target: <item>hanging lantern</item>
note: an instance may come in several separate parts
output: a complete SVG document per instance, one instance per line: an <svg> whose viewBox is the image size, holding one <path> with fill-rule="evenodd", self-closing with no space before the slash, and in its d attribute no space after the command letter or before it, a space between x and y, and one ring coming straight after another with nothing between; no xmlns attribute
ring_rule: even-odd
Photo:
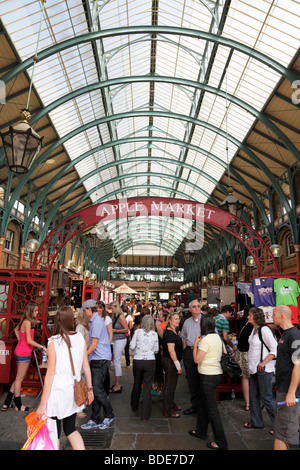
<svg viewBox="0 0 300 470"><path fill-rule="evenodd" d="M192 264L194 262L196 253L195 251L185 251L184 254L184 259L186 264Z"/></svg>
<svg viewBox="0 0 300 470"><path fill-rule="evenodd" d="M25 246L27 251L31 253L36 253L40 246L40 243L35 239L29 239L28 241L27 239Z"/></svg>
<svg viewBox="0 0 300 470"><path fill-rule="evenodd" d="M89 270L85 270L83 274L84 276L84 278L89 278L91 276L91 272Z"/></svg>
<svg viewBox="0 0 300 470"><path fill-rule="evenodd" d="M209 280L213 281L214 280L215 280L216 275L214 274L216 273L211 272L211 274L210 272L208 276Z"/></svg>
<svg viewBox="0 0 300 470"><path fill-rule="evenodd" d="M97 275L94 273L92 273L90 277L90 280L96 280L97 279Z"/></svg>
<svg viewBox="0 0 300 470"><path fill-rule="evenodd" d="M21 123L14 126L10 126L8 131L1 133L0 132L6 157L7 164L11 171L18 174L22 174L27 173L40 151L41 150L43 137L41 137L29 126L28 122L31 117L30 113L28 109L22 109L21 114L22 118Z"/></svg>
<svg viewBox="0 0 300 470"><path fill-rule="evenodd" d="M175 277L177 274L179 270L178 269L176 266L173 266L170 271L170 275L173 277Z"/></svg>
<svg viewBox="0 0 300 470"><path fill-rule="evenodd" d="M222 269L219 269L217 273L218 277L223 278L224 278L226 274L225 270L221 268Z"/></svg>
<svg viewBox="0 0 300 470"><path fill-rule="evenodd" d="M119 275L118 275L121 280L124 280L126 276L126 274L124 270L123 271L123 267L119 273Z"/></svg>
<svg viewBox="0 0 300 470"><path fill-rule="evenodd" d="M229 186L227 191L228 195L225 199L220 205L220 208L228 212L234 216L241 218L242 214L245 204L240 201L234 196L233 195L233 187ZM231 221L229 225L235 224L235 220Z"/></svg>
<svg viewBox="0 0 300 470"><path fill-rule="evenodd" d="M233 273L236 273L238 270L238 266L236 265L238 264L232 263L228 266L228 270Z"/></svg>
<svg viewBox="0 0 300 470"><path fill-rule="evenodd" d="M270 246L270 249L272 253L275 258L280 258L278 257L282 256L282 247L280 245L276 244Z"/></svg>
<svg viewBox="0 0 300 470"><path fill-rule="evenodd" d="M204 275L203 277L202 275L201 281L205 283L208 282L208 277Z"/></svg>
<svg viewBox="0 0 300 470"><path fill-rule="evenodd" d="M255 265L255 261L252 255L251 255L247 257L246 260L246 265L249 267L254 267Z"/></svg>
<svg viewBox="0 0 300 470"><path fill-rule="evenodd" d="M108 268L112 269L116 267L118 264L118 263L114 256L108 261Z"/></svg>

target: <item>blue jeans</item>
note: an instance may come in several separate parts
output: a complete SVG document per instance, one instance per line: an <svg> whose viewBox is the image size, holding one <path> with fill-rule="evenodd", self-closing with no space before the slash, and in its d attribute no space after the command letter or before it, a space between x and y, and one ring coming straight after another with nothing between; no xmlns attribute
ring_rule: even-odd
<svg viewBox="0 0 300 470"><path fill-rule="evenodd" d="M271 421L273 423L275 416L276 409L275 402L272 395L272 384L273 372L269 373L264 371L254 374L250 374L249 386L250 402L250 408L251 422L252 426L259 428L263 428L264 426L261 409L261 400L264 405Z"/></svg>
<svg viewBox="0 0 300 470"><path fill-rule="evenodd" d="M223 426L220 416L216 396L216 388L222 379L222 375L209 375L199 374L200 378L200 389L197 414L197 425L196 432L204 439L206 436L209 423L210 423L213 431L215 441L218 446L223 449L227 449L228 445Z"/></svg>
<svg viewBox="0 0 300 470"><path fill-rule="evenodd" d="M92 378L93 391L94 395L94 399L92 403L92 414L91 418L94 422L98 424L102 423L101 414L101 407L103 407L103 418L113 418L114 416L113 410L108 396L104 388L105 378L111 361L105 360L92 360L90 363Z"/></svg>

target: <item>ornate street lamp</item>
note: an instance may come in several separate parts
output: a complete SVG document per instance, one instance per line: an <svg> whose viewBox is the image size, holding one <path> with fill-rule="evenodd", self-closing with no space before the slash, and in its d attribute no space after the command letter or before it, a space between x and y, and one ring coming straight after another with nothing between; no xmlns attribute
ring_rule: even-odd
<svg viewBox="0 0 300 470"><path fill-rule="evenodd" d="M225 199L220 205L220 208L228 212L234 216L241 218L242 214L245 204L240 201L234 196L233 195L233 187L229 186L227 190L228 195ZM234 220L233 222L230 222L230 224L234 224Z"/></svg>
<svg viewBox="0 0 300 470"><path fill-rule="evenodd" d="M118 264L117 260L115 259L114 254L111 259L108 262L108 268L112 269L116 267Z"/></svg>
<svg viewBox="0 0 300 470"><path fill-rule="evenodd" d="M31 116L27 109L23 109L21 112L22 118L21 123L14 126L10 126L8 131L1 133L1 136L5 153L7 164L11 171L18 174L22 174L27 173L41 149L43 137L41 137L29 126L28 122Z"/></svg>
<svg viewBox="0 0 300 470"><path fill-rule="evenodd" d="M170 273L171 277L175 278L179 270L178 269L175 265L171 267Z"/></svg>
<svg viewBox="0 0 300 470"><path fill-rule="evenodd" d="M43 137L41 137L29 126L28 122L31 117L29 110L29 105L35 67L38 60L37 53L45 7L46 0L41 0L43 5L42 10L35 56L34 57L34 63L30 83L26 107L20 111L22 118L21 123L14 126L10 126L8 131L0 133L6 158L7 164L11 171L18 174L23 174L28 172L34 161L41 150Z"/></svg>
<svg viewBox="0 0 300 470"><path fill-rule="evenodd" d="M122 269L124 268L122 268L118 275L121 280L124 280L126 276L126 274L124 270Z"/></svg>

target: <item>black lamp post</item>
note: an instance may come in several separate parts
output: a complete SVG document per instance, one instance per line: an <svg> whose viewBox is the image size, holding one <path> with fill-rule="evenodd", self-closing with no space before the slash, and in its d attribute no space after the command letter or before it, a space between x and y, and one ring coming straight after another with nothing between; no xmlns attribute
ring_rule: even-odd
<svg viewBox="0 0 300 470"><path fill-rule="evenodd" d="M8 131L1 133L0 132L6 157L7 164L11 171L18 174L22 174L27 173L41 149L43 137L41 137L29 126L28 122L31 116L28 109L22 109L21 114L22 118L21 123L14 126L10 126Z"/></svg>

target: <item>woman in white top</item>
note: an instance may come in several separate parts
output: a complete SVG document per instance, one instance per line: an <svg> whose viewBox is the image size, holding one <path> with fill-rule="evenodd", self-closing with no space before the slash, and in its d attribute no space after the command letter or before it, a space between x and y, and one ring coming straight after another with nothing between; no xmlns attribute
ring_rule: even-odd
<svg viewBox="0 0 300 470"><path fill-rule="evenodd" d="M88 361L86 345L83 336L79 333L74 332L74 313L70 307L61 307L57 312L53 331L53 335L48 342L48 363L44 386L40 404L36 412L37 418L41 418L45 414L51 418L56 419L57 423L58 439L60 438L62 424L65 433L71 445L74 450L85 450L82 438L75 426L76 414L82 410L84 405L79 407L75 402L74 395L74 380L71 366L68 346L70 346L77 380L81 380L81 370L83 369L88 388L88 405L93 401L93 393L91 377L91 373Z"/></svg>
<svg viewBox="0 0 300 470"><path fill-rule="evenodd" d="M137 411L142 385L143 383L143 394L142 413L141 415L143 422L150 418L151 414L152 404L151 394L152 384L154 380L156 365L155 355L159 349L158 336L154 329L154 319L149 315L145 315L142 320L140 328L136 330L130 343L130 349L133 350L133 366L134 382L131 397L131 406L133 411Z"/></svg>
<svg viewBox="0 0 300 470"><path fill-rule="evenodd" d="M251 334L248 339L249 343L248 360L250 377L249 382L250 410L251 421L244 424L245 428L263 428L264 424L261 409L261 405L260 401L262 400L272 424L275 417L276 407L272 392L272 381L275 369L275 361L277 350L277 342L270 328L265 323L265 318L263 310L255 307L250 309L248 320L254 327ZM272 435L274 431L270 431Z"/></svg>
<svg viewBox="0 0 300 470"><path fill-rule="evenodd" d="M199 393L197 411L197 423L196 430L188 431L191 435L202 439L206 438L208 426L210 423L213 431L215 441L206 444L211 449L228 449L227 441L218 408L216 397L216 388L222 379L222 373L221 360L223 344L218 332L217 334L214 318L209 314L201 315L201 332L202 336L198 336L195 340L193 350L193 357L196 364L198 364L199 379Z"/></svg>

